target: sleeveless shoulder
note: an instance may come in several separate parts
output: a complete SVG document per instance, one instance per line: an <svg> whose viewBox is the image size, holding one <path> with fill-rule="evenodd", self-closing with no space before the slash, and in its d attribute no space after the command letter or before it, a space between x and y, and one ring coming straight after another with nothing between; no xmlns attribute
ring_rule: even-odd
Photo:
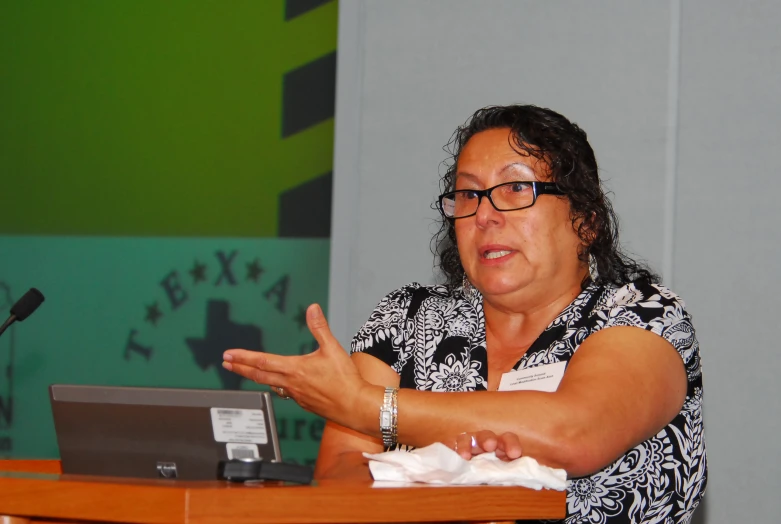
<svg viewBox="0 0 781 524"><path fill-rule="evenodd" d="M676 294L665 286L644 281L638 281L619 287L607 288L594 309L595 321L595 330L616 326L635 326L652 332L662 337L675 347L684 362L690 380L700 373L699 349L691 317L687 311L684 301Z"/></svg>
<svg viewBox="0 0 781 524"><path fill-rule="evenodd" d="M376 357L395 369L399 366L400 357L399 353L405 344L405 328L410 312L414 315L414 310L422 299L420 295L427 295L429 288L422 286L418 283L413 282L389 293L382 299L372 312L368 319L354 336L351 343L351 353L362 352Z"/></svg>

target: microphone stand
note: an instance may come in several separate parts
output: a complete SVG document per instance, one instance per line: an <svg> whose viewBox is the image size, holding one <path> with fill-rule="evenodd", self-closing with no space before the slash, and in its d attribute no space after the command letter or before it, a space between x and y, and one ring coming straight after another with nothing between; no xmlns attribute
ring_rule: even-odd
<svg viewBox="0 0 781 524"><path fill-rule="evenodd" d="M12 324L16 321L16 316L12 314L0 327L0 335L2 335L5 330Z"/></svg>

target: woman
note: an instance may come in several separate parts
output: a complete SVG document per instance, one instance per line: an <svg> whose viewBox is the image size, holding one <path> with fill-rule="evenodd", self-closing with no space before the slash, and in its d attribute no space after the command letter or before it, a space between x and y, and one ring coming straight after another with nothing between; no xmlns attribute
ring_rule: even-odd
<svg viewBox="0 0 781 524"><path fill-rule="evenodd" d="M369 476L363 452L376 453L393 446L419 447L443 441L467 458L491 450L509 461L523 454L568 472L567 522L688 522L704 491L707 470L702 429L702 381L698 346L690 318L678 296L659 284L657 276L619 251L616 217L600 186L596 159L583 131L558 113L530 105L479 109L453 136L453 161L443 178L444 193L438 202L443 219L437 254L448 285L424 287L414 283L386 295L353 340L350 358L331 335L319 306L309 306L306 320L321 349L303 357L283 357L234 349L225 353L225 367L293 398L305 408L327 418L316 471L319 478ZM530 368L550 370L551 379L526 391L517 373Z"/></svg>

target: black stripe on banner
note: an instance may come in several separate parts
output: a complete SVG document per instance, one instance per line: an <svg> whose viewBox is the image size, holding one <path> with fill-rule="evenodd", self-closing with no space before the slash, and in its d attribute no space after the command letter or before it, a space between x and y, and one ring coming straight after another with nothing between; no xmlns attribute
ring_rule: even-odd
<svg viewBox="0 0 781 524"><path fill-rule="evenodd" d="M285 20L287 21L292 19L327 3L332 0L286 0L285 7Z"/></svg>
<svg viewBox="0 0 781 524"><path fill-rule="evenodd" d="M307 12L327 3L332 0L286 0L285 7L285 21L288 21Z"/></svg>
<svg viewBox="0 0 781 524"><path fill-rule="evenodd" d="M283 80L282 137L287 137L323 121L333 117L335 111L336 51L317 59L285 74Z"/></svg>
<svg viewBox="0 0 781 524"><path fill-rule="evenodd" d="M281 194L279 200L278 237L326 238L330 237L331 227L332 192L332 172L329 172Z"/></svg>

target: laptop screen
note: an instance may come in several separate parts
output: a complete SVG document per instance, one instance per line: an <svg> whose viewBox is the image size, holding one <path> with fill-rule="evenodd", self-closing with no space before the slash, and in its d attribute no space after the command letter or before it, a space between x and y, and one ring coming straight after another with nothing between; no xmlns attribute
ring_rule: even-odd
<svg viewBox="0 0 781 524"><path fill-rule="evenodd" d="M273 462L282 462L271 397L268 392L65 385L51 385L49 391L63 474L71 474L147 478L176 478L186 480L216 480L220 460L253 458Z"/></svg>

